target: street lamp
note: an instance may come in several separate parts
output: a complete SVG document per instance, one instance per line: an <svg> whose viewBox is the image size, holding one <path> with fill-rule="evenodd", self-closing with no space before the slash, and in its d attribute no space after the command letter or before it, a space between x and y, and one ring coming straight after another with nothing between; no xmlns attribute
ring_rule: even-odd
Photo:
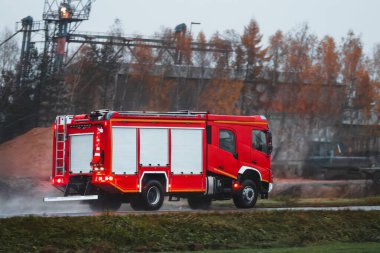
<svg viewBox="0 0 380 253"><path fill-rule="evenodd" d="M191 22L190 26L190 30L189 33L192 34L192 25L199 25L202 23L198 22Z"/></svg>

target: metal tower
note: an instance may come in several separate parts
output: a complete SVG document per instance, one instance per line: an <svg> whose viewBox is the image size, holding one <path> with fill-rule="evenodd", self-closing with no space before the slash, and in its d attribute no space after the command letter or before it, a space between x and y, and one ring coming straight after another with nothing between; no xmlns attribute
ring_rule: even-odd
<svg viewBox="0 0 380 253"><path fill-rule="evenodd" d="M91 4L96 0L45 0L43 16L43 20L45 21L45 40L44 51L45 59L47 59L47 73L53 73L60 72L62 69L64 61L67 56L67 46L69 35L73 33L84 20L88 20L91 8Z"/></svg>

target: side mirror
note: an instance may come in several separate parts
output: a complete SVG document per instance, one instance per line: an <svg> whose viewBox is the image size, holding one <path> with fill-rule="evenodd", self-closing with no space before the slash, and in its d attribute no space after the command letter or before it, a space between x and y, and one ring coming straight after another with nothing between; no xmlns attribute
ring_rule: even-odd
<svg viewBox="0 0 380 253"><path fill-rule="evenodd" d="M268 150L267 154L270 155L271 155L271 154L273 150L272 138L272 134L269 130L267 133L267 142Z"/></svg>

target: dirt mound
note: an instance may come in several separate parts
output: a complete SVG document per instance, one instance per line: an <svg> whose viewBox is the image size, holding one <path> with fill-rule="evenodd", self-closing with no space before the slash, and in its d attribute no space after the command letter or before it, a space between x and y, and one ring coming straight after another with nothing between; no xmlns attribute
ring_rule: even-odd
<svg viewBox="0 0 380 253"><path fill-rule="evenodd" d="M53 132L51 128L35 128L26 133L0 145L0 176L15 177L49 177L51 173L52 157L52 136Z"/></svg>

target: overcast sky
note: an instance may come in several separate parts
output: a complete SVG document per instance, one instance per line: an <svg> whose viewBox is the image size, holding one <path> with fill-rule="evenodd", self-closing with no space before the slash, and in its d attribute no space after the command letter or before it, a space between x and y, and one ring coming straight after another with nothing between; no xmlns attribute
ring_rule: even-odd
<svg viewBox="0 0 380 253"><path fill-rule="evenodd" d="M208 38L216 31L222 32L227 29L235 29L240 35L252 17L258 21L266 44L269 36L279 29L286 33L298 25L307 22L313 32L321 38L325 35L332 35L338 42L351 29L357 34L361 36L366 53L371 52L375 44L380 42L380 0L374 0L96 0L93 4L89 20L82 23L78 30L84 31L107 32L116 18L121 20L126 34L132 34L151 35L155 32L160 31L161 27L169 27L174 28L177 24L184 23L190 26L190 22L200 22L200 25L193 25L192 29L193 33L198 33L201 29L205 32ZM28 15L32 16L36 21L41 20L45 0L0 0L0 27L2 31L4 27L15 29L15 22Z"/></svg>

